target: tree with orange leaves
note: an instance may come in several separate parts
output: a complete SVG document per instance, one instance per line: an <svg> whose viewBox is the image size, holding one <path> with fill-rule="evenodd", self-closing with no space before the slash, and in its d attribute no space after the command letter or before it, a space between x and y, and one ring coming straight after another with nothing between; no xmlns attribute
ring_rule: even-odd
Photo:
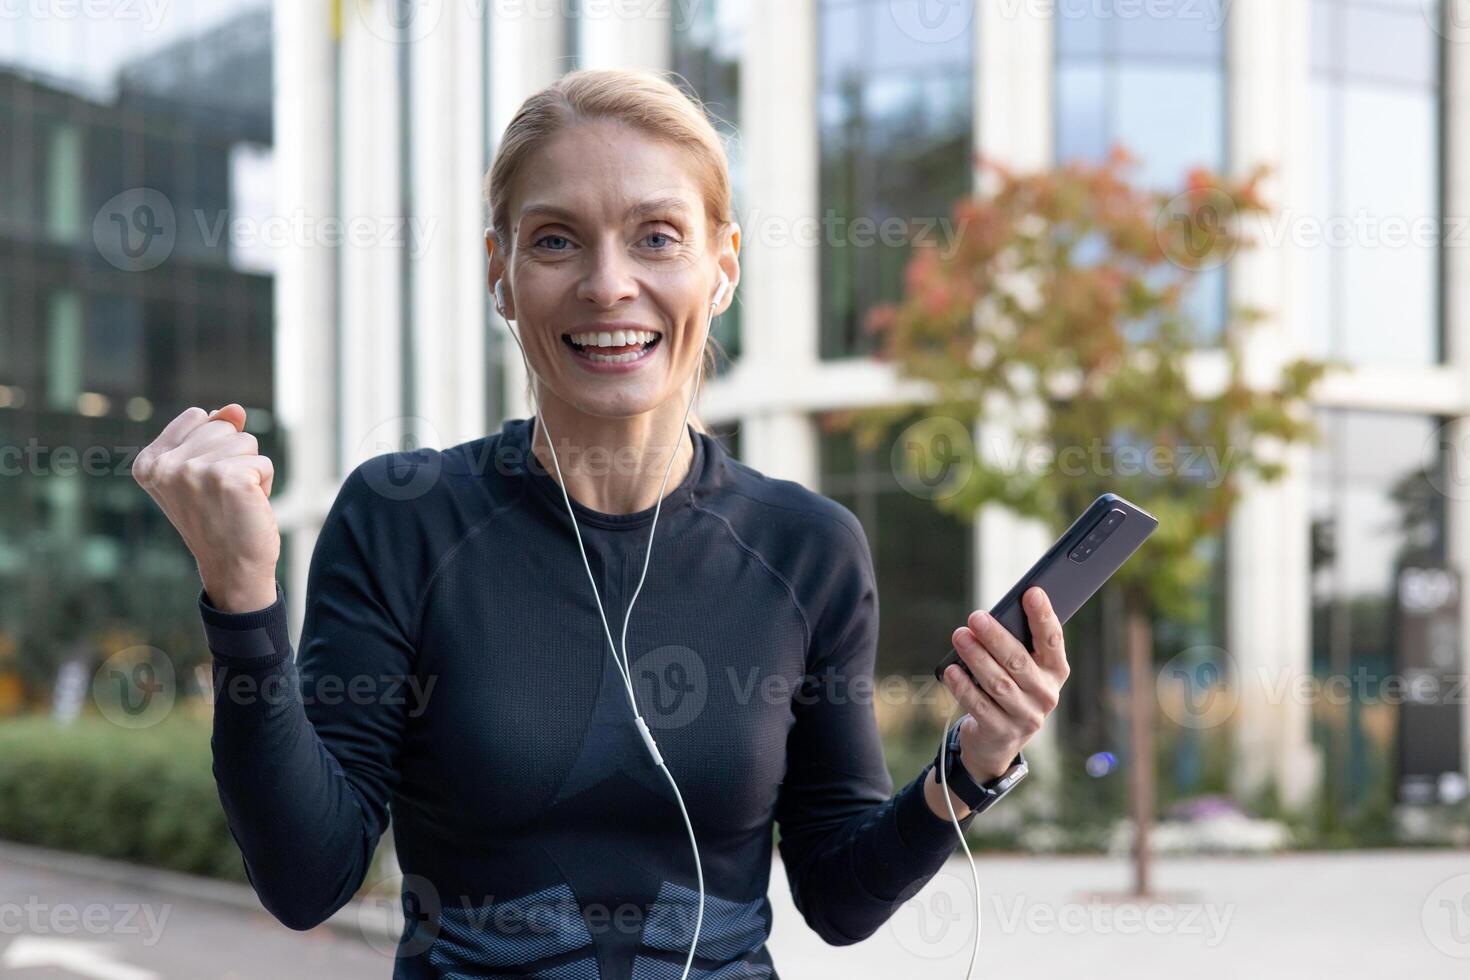
<svg viewBox="0 0 1470 980"><path fill-rule="evenodd" d="M1302 358L1285 363L1269 378L1248 377L1242 353L1249 329L1266 317L1260 309L1219 310L1221 325L1212 332L1189 303L1201 279L1253 244L1245 233L1249 222L1269 212L1260 192L1265 168L1239 180L1196 169L1177 194L1144 189L1128 179L1135 162L1119 149L1103 163L1023 174L986 162L987 192L961 200L952 209L957 238L947 248L917 247L907 267L903 299L870 311L865 327L877 335L878 354L905 380L926 382L934 397L923 404L855 410L829 417L829 425L854 429L859 444L871 448L899 423L909 423L895 448L895 466L932 489L937 464L955 478L932 496L939 508L969 518L984 504L997 504L1061 530L1099 494L1115 491L1157 516L1160 526L1137 559L1124 565L1108 587L1122 593L1133 688L1133 759L1151 759L1152 622L1159 617L1195 618L1200 612L1200 585L1209 571L1200 545L1224 527L1247 479L1270 481L1282 475L1281 449L1314 436L1306 399L1327 365ZM1147 830L1153 807L1152 765L1132 767L1137 893L1147 894ZM997 451L984 451L968 439L953 439L958 424L967 436L978 423L994 423L1007 434Z"/></svg>

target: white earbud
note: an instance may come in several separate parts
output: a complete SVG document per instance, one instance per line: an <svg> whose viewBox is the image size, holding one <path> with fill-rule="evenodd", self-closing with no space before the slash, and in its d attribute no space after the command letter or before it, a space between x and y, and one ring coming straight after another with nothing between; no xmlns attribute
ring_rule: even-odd
<svg viewBox="0 0 1470 980"><path fill-rule="evenodd" d="M505 315L505 305L503 295L503 279L497 279L494 289L496 305L497 310L503 318Z"/></svg>
<svg viewBox="0 0 1470 980"><path fill-rule="evenodd" d="M712 310L717 309L730 283L728 276L722 269L720 275L720 284L711 303Z"/></svg>

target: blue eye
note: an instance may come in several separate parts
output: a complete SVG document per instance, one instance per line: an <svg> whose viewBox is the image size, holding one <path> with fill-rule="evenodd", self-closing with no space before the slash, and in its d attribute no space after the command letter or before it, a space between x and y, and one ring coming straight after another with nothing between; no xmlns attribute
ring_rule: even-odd
<svg viewBox="0 0 1470 980"><path fill-rule="evenodd" d="M557 234L551 234L540 237L536 240L534 244L539 245L543 242L553 239L558 239L564 242L569 242L569 240L564 236ZM559 251L564 249L553 248L552 251Z"/></svg>
<svg viewBox="0 0 1470 980"><path fill-rule="evenodd" d="M660 238L667 240L671 245L677 242L673 237L666 233L659 232L655 232L645 236L645 242L649 239Z"/></svg>

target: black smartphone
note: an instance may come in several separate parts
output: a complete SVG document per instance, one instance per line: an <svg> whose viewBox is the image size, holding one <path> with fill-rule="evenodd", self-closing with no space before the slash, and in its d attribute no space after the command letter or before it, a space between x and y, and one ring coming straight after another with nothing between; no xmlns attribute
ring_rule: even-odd
<svg viewBox="0 0 1470 980"><path fill-rule="evenodd" d="M1065 623L1114 574L1159 525L1155 517L1116 494L1106 493L1096 499L990 611L991 615L1026 647L1034 652L1028 619L1020 601L1031 586L1040 586L1046 593L1061 623ZM933 672L942 683L943 671L954 662L969 670L953 647Z"/></svg>

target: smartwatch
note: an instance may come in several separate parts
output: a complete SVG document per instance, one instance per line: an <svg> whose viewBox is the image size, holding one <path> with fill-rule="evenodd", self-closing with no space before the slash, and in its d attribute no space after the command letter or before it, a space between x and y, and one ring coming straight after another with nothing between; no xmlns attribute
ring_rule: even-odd
<svg viewBox="0 0 1470 980"><path fill-rule="evenodd" d="M942 774L941 786L949 789L975 813L982 812L992 806L1008 793L1029 772L1029 766L1020 751L1005 772L983 783L976 783L960 761L960 725L956 724L948 731L946 744L943 750L945 765L941 767L938 751L934 761L937 780Z"/></svg>

